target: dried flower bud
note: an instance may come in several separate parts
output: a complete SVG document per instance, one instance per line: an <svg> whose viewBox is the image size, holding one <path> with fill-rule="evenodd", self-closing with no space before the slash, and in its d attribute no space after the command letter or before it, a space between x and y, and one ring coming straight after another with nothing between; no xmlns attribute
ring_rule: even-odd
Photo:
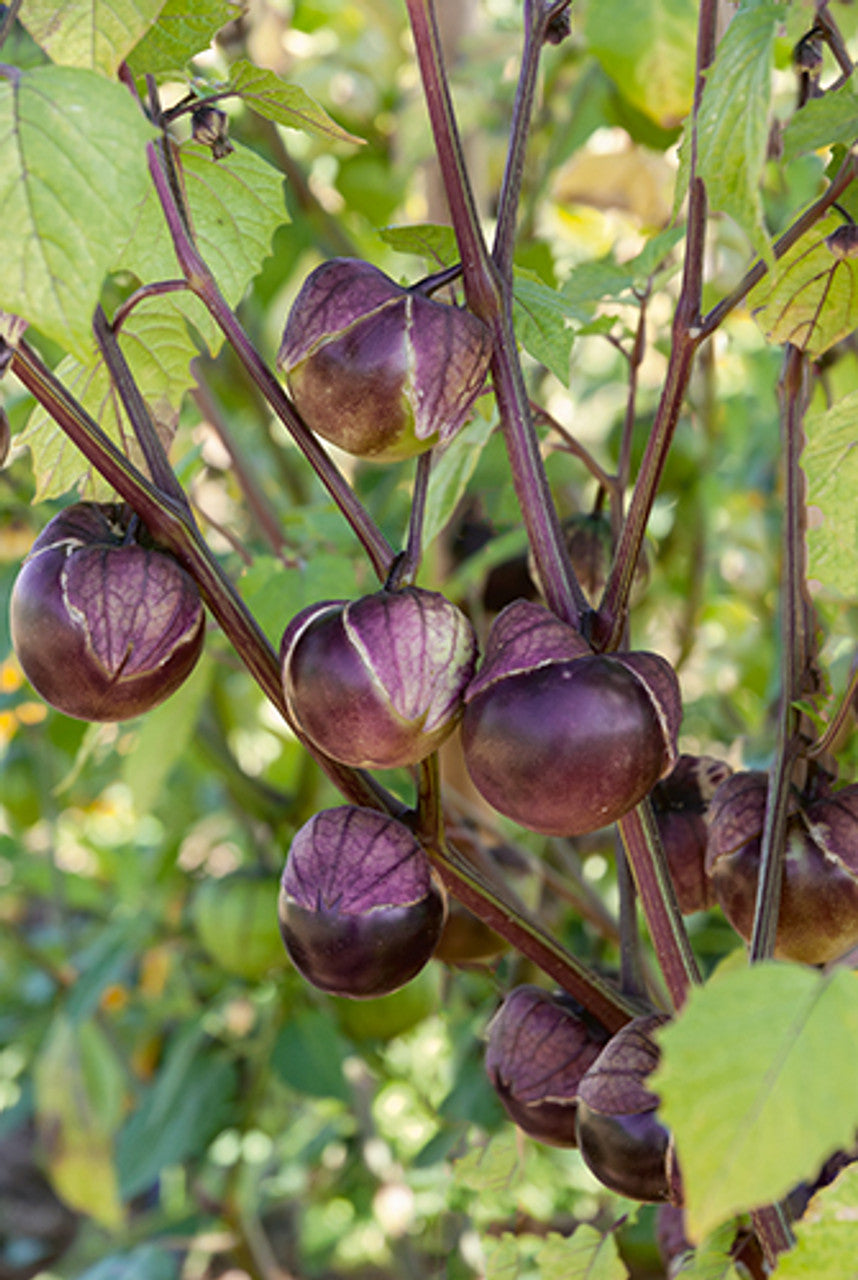
<svg viewBox="0 0 858 1280"><path fill-rule="evenodd" d="M671 1135L657 1116L658 1098L646 1087L646 1080L658 1064L660 1051L653 1037L654 1031L668 1020L664 1015L654 1014L634 1019L614 1035L582 1079L579 1086L577 1135L582 1157L595 1176L606 1186L622 1195L642 1201L682 1203L681 1183Z"/></svg>
<svg viewBox="0 0 858 1280"><path fill-rule="evenodd" d="M285 695L292 715L312 742L329 756L353 767L381 768L411 765L426 757L448 736L461 716L463 694L475 667L477 648L474 631L463 613L439 594L414 587L396 591L383 590L352 603L325 602L302 611L287 628L280 646Z"/></svg>
<svg viewBox="0 0 858 1280"><path fill-rule="evenodd" d="M793 797L786 827L786 852L775 951L776 956L810 964L827 964L858 944L858 783L808 803ZM735 774L719 786L710 804L707 868L716 897L730 923L746 941L751 940L768 785L766 773L751 771Z"/></svg>
<svg viewBox="0 0 858 1280"><path fill-rule="evenodd" d="M600 513L575 514L562 522L562 532L576 577L587 599L596 608L606 584L613 557L614 544L610 521L605 515ZM649 578L649 565L646 549L642 548L635 570L629 603L633 607L644 595ZM539 574L531 552L527 560L530 574L535 583L539 584Z"/></svg>
<svg viewBox="0 0 858 1280"><path fill-rule="evenodd" d="M209 103L204 103L193 110L191 120L192 134L193 140L211 148L213 160L218 160L230 154L234 149L228 137L228 117L224 111Z"/></svg>
<svg viewBox="0 0 858 1280"><path fill-rule="evenodd" d="M825 238L825 244L834 257L841 259L850 259L858 256L858 224L849 222L844 224L837 228Z"/></svg>
<svg viewBox="0 0 858 1280"><path fill-rule="evenodd" d="M594 654L576 631L538 604L518 600L501 613L492 627L482 668L467 689L462 738L466 764L472 780L485 799L500 812L535 831L556 835L581 835L608 825L632 809L674 764L681 708L678 684L669 663L653 653Z"/></svg>
<svg viewBox="0 0 858 1280"><path fill-rule="evenodd" d="M569 996L554 995L536 986L524 985L511 990L489 1025L485 1066L490 1079L511 1119L535 1140L555 1146L576 1146L577 1088L582 1077L610 1038L607 1031L584 1014L584 1010Z"/></svg>
<svg viewBox="0 0 858 1280"><path fill-rule="evenodd" d="M444 923L445 901L422 847L404 824L377 811L345 805L318 813L296 833L282 878L279 900L280 927L287 950L298 969L314 986L331 993L360 999L383 995L408 983L431 957Z"/></svg>
<svg viewBox="0 0 858 1280"><path fill-rule="evenodd" d="M146 712L166 698L190 675L203 645L204 614L197 586L171 555L129 538L127 510L111 504L77 503L53 519L36 540L16 580L9 609L13 645L27 677L44 699L67 715L91 721L118 721Z"/></svg>
<svg viewBox="0 0 858 1280"><path fill-rule="evenodd" d="M487 327L471 313L400 286L375 267L359 260L342 258L326 262L309 275L297 297L287 320L277 360L299 412L309 428L353 455L381 461L403 459L449 441L464 423L484 382L490 358L490 339Z"/></svg>

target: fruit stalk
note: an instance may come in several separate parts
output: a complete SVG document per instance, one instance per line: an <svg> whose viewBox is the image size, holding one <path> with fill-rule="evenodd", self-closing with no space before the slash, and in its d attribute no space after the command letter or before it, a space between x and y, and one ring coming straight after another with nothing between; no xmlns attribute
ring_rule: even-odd
<svg viewBox="0 0 858 1280"><path fill-rule="evenodd" d="M803 415L807 396L805 356L791 344L786 351L780 384L782 449L786 495L782 540L782 559L780 600L781 618L781 687L776 752L770 771L750 955L751 962L770 958L774 952L782 884L788 799L794 766L800 747L800 714L795 705L808 689L810 631L808 625L810 606L805 594L803 531L804 527L803 478L800 466Z"/></svg>
<svg viewBox="0 0 858 1280"><path fill-rule="evenodd" d="M648 928L674 1008L678 1011L684 1003L691 986L700 983L701 977L684 924L649 799L619 821L619 830L639 893Z"/></svg>

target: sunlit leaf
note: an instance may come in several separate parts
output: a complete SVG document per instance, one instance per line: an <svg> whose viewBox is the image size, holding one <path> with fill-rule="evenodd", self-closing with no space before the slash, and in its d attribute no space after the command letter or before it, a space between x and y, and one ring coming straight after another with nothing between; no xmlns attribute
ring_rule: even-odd
<svg viewBox="0 0 858 1280"><path fill-rule="evenodd" d="M854 1065L858 1055L858 976L844 969L825 976L805 966L770 962L716 974L702 987L693 991L680 1016L659 1033L663 1059L649 1082L661 1099L661 1114L675 1135L685 1194L686 1229L692 1241L700 1239L735 1214L781 1199L799 1181L814 1176L828 1155L852 1144L858 1124L858 1097L854 1085Z"/></svg>
<svg viewBox="0 0 858 1280"><path fill-rule="evenodd" d="M164 4L164 0L68 0L59 6L49 0L28 0L21 13L21 20L33 38L57 64L97 69L108 76L114 75L120 63L151 24Z"/></svg>
<svg viewBox="0 0 858 1280"><path fill-rule="evenodd" d="M804 423L806 442L800 459L806 478L806 501L808 509L807 550L807 573L810 580L847 599L858 599L858 505L854 499L858 489L858 392L852 392L824 411L809 413Z"/></svg>
<svg viewBox="0 0 858 1280"><path fill-rule="evenodd" d="M417 256L423 256L441 266L451 265L458 260L458 250L455 234L451 226L435 224L417 224L412 226L392 226L384 228L379 232L381 239L396 251Z"/></svg>
<svg viewBox="0 0 858 1280"><path fill-rule="evenodd" d="M126 89L89 70L45 65L0 81L0 309L21 315L67 350L85 353L90 344L92 315L107 271L116 266L116 257L132 231L149 183L144 147L152 132Z"/></svg>
<svg viewBox="0 0 858 1280"><path fill-rule="evenodd" d="M190 59L207 48L218 31L230 21L238 17L241 10L240 5L229 0L166 0L157 21L128 55L127 61L133 73L141 76L147 74L160 75L171 72L182 73Z"/></svg>
<svg viewBox="0 0 858 1280"><path fill-rule="evenodd" d="M515 1130L512 1126L506 1126L500 1133L494 1136L484 1146L477 1146L455 1161L453 1175L455 1183L472 1191L492 1194L507 1190L519 1171L520 1153Z"/></svg>
<svg viewBox="0 0 858 1280"><path fill-rule="evenodd" d="M537 1253L540 1280L627 1280L628 1272L618 1253L616 1240L613 1235L603 1235L595 1228L586 1224L580 1224L569 1238L553 1232L548 1235Z"/></svg>
<svg viewBox="0 0 858 1280"><path fill-rule="evenodd" d="M858 95L851 80L837 89L826 92L824 96L811 99L791 117L784 131L783 138L784 159L789 160L804 153L837 143L851 144L858 135Z"/></svg>
<svg viewBox="0 0 858 1280"><path fill-rule="evenodd" d="M516 334L525 349L532 357L545 365L564 385L568 384L570 355L576 329L589 322L595 310L595 301L591 296L585 299L569 297L563 292L553 289L531 272L517 271L515 276L513 312Z"/></svg>
<svg viewBox="0 0 858 1280"><path fill-rule="evenodd" d="M781 1280L856 1280L856 1237L858 1233L858 1166L852 1165L843 1171L835 1181L815 1196L802 1218L793 1228L797 1241L796 1246L779 1259L776 1275Z"/></svg>
<svg viewBox="0 0 858 1280"><path fill-rule="evenodd" d="M168 445L175 431L182 396L192 382L188 363L198 353L180 308L162 300L158 303L149 300L134 311L120 334L120 344L133 375L147 403L163 442ZM112 492L107 484L91 470L87 461L42 407L37 405L17 440L30 449L36 484L35 502L59 496L78 486L89 499L105 500ZM143 462L123 409L111 386L109 374L98 352L91 348L87 361L68 356L58 366L55 374L96 422L139 465Z"/></svg>
<svg viewBox="0 0 858 1280"><path fill-rule="evenodd" d="M747 234L756 250L765 257L770 256L770 246L763 220L760 181L767 154L775 25L781 14L780 6L766 2L740 9L730 23L706 78L697 124L698 174L703 179L712 208L731 215Z"/></svg>
<svg viewBox="0 0 858 1280"><path fill-rule="evenodd" d="M278 227L289 221L285 206L282 174L251 150L237 143L229 156L214 162L209 150L201 144L187 143L180 149L181 169L191 222L199 248L228 303L235 307L271 250L271 238ZM152 189L123 253L121 265L136 274L144 283L177 277L179 271L172 243L157 196ZM206 322L200 319L200 327L207 335Z"/></svg>
<svg viewBox="0 0 858 1280"><path fill-rule="evenodd" d="M257 114L283 125L321 135L331 140L359 144L362 140L339 126L321 106L300 86L287 83L272 71L260 68L241 58L231 68L230 86Z"/></svg>
<svg viewBox="0 0 858 1280"><path fill-rule="evenodd" d="M697 6L693 0L603 0L588 7L586 29L588 44L622 94L639 110L663 128L672 128L678 125L691 108L694 88L694 55L697 21Z"/></svg>
<svg viewBox="0 0 858 1280"><path fill-rule="evenodd" d="M832 251L826 239L844 227L842 220L833 212L823 219L785 254L749 295L748 303L757 322L769 342L780 344L789 342L816 358L854 330L858 324L858 258L843 256Z"/></svg>
<svg viewBox="0 0 858 1280"><path fill-rule="evenodd" d="M121 1117L125 1077L114 1050L101 1029L91 1021L77 1023L62 1015L57 1018L37 1060L34 1073L37 1125L51 1180L57 1191L70 1206L90 1216L107 1229L118 1228L124 1218L114 1162L114 1136Z"/></svg>

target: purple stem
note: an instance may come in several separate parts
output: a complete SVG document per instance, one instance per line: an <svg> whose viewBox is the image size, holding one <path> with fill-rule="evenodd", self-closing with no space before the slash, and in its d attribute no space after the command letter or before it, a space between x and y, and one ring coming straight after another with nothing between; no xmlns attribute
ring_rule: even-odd
<svg viewBox="0 0 858 1280"><path fill-rule="evenodd" d="M233 347L247 372L278 417L282 421L349 523L365 550L379 579L383 582L388 575L394 556L392 549L333 462L301 419L277 379L265 363L221 294L211 272L194 245L188 233L155 144L150 142L147 148L150 171L163 208L179 263L189 287L203 302Z"/></svg>
<svg viewBox="0 0 858 1280"><path fill-rule="evenodd" d="M572 625L579 628L591 610L574 575L545 473L530 410L511 319L511 290L504 286L500 272L490 256L482 233L467 171L441 52L434 7L431 0L406 0L414 37L428 111L462 264L465 295L471 310L487 323L493 337L492 379L518 501L549 607Z"/></svg>

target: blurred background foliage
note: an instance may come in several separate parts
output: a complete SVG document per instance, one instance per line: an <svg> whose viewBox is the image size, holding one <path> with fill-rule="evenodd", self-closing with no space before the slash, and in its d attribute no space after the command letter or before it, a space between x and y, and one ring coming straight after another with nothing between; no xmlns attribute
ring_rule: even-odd
<svg viewBox="0 0 858 1280"><path fill-rule="evenodd" d="M91 727L50 711L28 688L10 651L6 603L20 560L59 502L32 504L33 480L26 452L14 449L0 489L0 1276L140 1280L480 1277L504 1231L514 1228L536 1242L511 1276L555 1275L538 1244L582 1222L613 1233L608 1275L661 1276L653 1213L602 1191L573 1151L554 1151L516 1137L484 1079L480 1037L501 993L515 982L540 979L518 957L500 952L473 964L436 960L408 988L378 1004L352 1006L313 991L290 969L274 923L277 882L294 829L338 796L279 720L213 627L193 679L144 720ZM776 684L776 600L780 501L776 388L781 356L740 308L700 358L650 527L648 588L632 614L632 640L675 661L685 697L681 748L751 765L767 762ZM395 250L384 228L447 221L402 3L387 0L252 0L193 67L195 76L217 79L240 56L302 87L364 144L358 147L279 127L229 102L230 132L282 172L288 217L241 306L242 321L272 363L287 310L307 272L329 255L357 255L409 281L434 268L431 259ZM523 278L554 288L573 282L582 263L626 263L671 222L681 122L690 105L696 4L582 0L573 7L571 38L546 50L525 177L517 264ZM185 398L173 455L203 525L273 642L303 604L371 588L371 575L348 529L225 350L198 360L202 394ZM629 393L628 352L645 293L628 289L594 301L583 322L555 326L551 359L524 343L532 397L613 472ZM519 0L457 0L440 6L458 109L482 211L491 226L521 48ZM606 969L616 963L612 835L550 843L495 820L496 845L517 890L577 954ZM467 487L428 550L420 582L455 594L483 629L493 609L489 573L521 573L525 545L498 435L473 456ZM669 249L646 291L647 346L633 407L632 474L642 452L663 376L681 245ZM768 225L776 233L822 188L826 156L812 154L767 169L764 196ZM411 467L352 466L355 485L392 543L401 542L408 521ZM549 473L563 516L593 510L597 486L556 429L541 427ZM714 303L747 268L750 245L732 221L713 219L706 294ZM820 600L826 673L833 691L844 688L851 658L849 605ZM223 443L230 437L282 530L282 546L267 543ZM713 964L738 943L715 911L688 921L703 963ZM858 386L854 351L847 341L832 353L827 374L842 395ZM786 116L795 100L788 28L779 51L775 109ZM464 823L475 805L453 748L443 762ZM32 407L12 378L0 390L15 438ZM22 65L39 51L19 33L5 54ZM855 779L855 745L840 753L843 780ZM672 21L653 34L653 10L668 10ZM855 13L837 6L850 36ZM408 778L385 779L408 796ZM493 409L481 407L486 437Z"/></svg>

